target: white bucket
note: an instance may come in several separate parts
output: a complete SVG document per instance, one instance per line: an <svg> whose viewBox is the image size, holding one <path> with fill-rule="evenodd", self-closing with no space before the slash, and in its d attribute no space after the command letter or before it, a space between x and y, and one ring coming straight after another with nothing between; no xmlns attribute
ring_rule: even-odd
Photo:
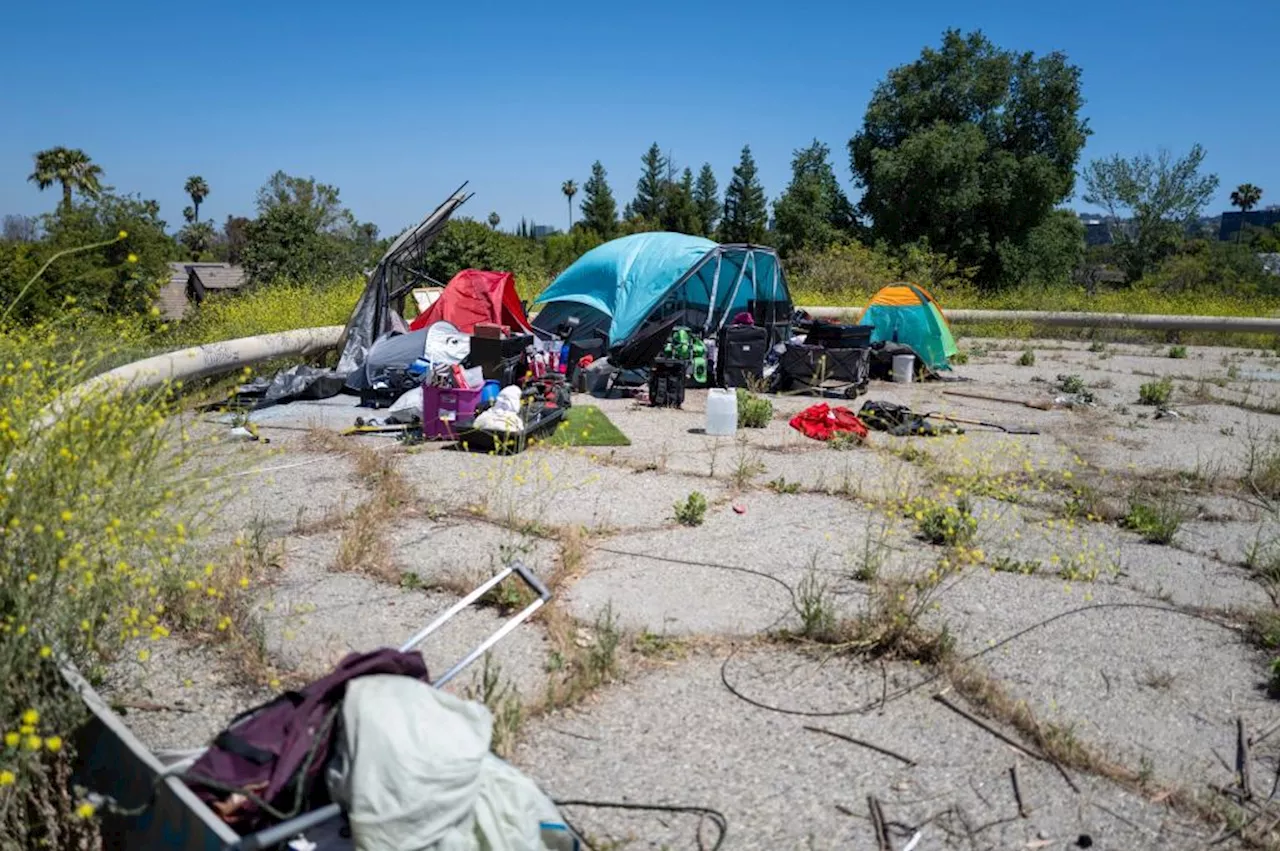
<svg viewBox="0 0 1280 851"><path fill-rule="evenodd" d="M914 375L914 355L894 355L892 360L893 370L893 381L896 383L912 383Z"/></svg>
<svg viewBox="0 0 1280 851"><path fill-rule="evenodd" d="M730 389L711 388L708 392L705 431L707 435L718 436L730 436L736 434L737 428L737 399L736 390Z"/></svg>

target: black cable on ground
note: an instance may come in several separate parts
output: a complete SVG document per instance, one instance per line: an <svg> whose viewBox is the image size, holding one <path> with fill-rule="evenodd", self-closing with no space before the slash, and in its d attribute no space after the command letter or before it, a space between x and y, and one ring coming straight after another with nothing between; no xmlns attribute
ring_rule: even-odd
<svg viewBox="0 0 1280 851"><path fill-rule="evenodd" d="M710 847L710 851L719 851L727 834L727 819L723 814L712 808L693 806L643 804L620 802L607 802L580 800L558 800L554 802L558 808L578 806L592 808L674 813L696 815L708 819L714 823L719 833L714 844ZM583 833L571 825L571 829L581 838ZM701 836L699 834L698 845L702 848ZM584 845L591 851L591 847L582 839Z"/></svg>

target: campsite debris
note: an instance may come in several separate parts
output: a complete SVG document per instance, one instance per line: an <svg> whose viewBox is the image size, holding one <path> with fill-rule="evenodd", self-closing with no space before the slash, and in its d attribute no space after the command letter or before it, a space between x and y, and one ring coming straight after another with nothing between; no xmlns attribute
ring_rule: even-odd
<svg viewBox="0 0 1280 851"><path fill-rule="evenodd" d="M1055 400L1047 401L1030 401L957 391L943 390L941 394L957 397L995 402L1022 406L1039 410L1052 410L1060 405Z"/></svg>
<svg viewBox="0 0 1280 851"><path fill-rule="evenodd" d="M907 407L893 403L866 400L858 415L871 427L895 436L938 436L945 433L954 434L962 434L963 430L956 426L938 426L928 421L927 416L917 414Z"/></svg>
<svg viewBox="0 0 1280 851"><path fill-rule="evenodd" d="M1250 756L1249 741L1246 735L1243 718L1238 716L1236 720L1237 732L1237 763L1236 768L1239 786L1244 798L1249 799L1253 797L1251 786Z"/></svg>
<svg viewBox="0 0 1280 851"><path fill-rule="evenodd" d="M819 403L804 410L790 420L789 425L806 436L821 441L829 441L837 432L850 435L860 441L865 440L868 434L867 425L849 409L842 407L831 408L827 403Z"/></svg>
<svg viewBox="0 0 1280 851"><path fill-rule="evenodd" d="M892 846L889 838L887 826L879 800L874 794L869 794L867 798L871 821L877 840L878 851L892 851Z"/></svg>
<svg viewBox="0 0 1280 851"><path fill-rule="evenodd" d="M251 423L242 426L233 427L230 431L230 437L234 440L244 442L253 442L270 443L270 440L261 435L253 424Z"/></svg>
<svg viewBox="0 0 1280 851"><path fill-rule="evenodd" d="M745 514L747 510L746 506L738 504L732 505L732 509L736 514L743 515Z"/></svg>
<svg viewBox="0 0 1280 851"><path fill-rule="evenodd" d="M942 693L933 694L933 699L949 709L1012 747L1016 750L1033 759L1046 760L1047 758L1035 753L991 725L960 707L950 700Z"/></svg>
<svg viewBox="0 0 1280 851"><path fill-rule="evenodd" d="M1010 767L1010 775L1013 792L1017 806L1019 816L1024 819L1028 817L1028 813L1021 793L1016 763Z"/></svg>
<svg viewBox="0 0 1280 851"><path fill-rule="evenodd" d="M804 730L823 734L849 742L893 758L909 766L915 766L917 762L891 750L847 735L823 728L811 726L803 726Z"/></svg>
<svg viewBox="0 0 1280 851"><path fill-rule="evenodd" d="M1040 434L1039 430L1032 427L1015 425L1007 426L992 422L981 420L958 417L940 412L934 412L924 415L925 418L934 417L952 422L983 426L996 429L1009 434L1017 434L1036 435Z"/></svg>

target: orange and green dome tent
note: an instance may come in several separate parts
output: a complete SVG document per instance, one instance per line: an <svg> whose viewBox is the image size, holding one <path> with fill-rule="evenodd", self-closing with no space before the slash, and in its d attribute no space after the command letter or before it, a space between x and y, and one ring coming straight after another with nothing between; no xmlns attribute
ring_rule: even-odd
<svg viewBox="0 0 1280 851"><path fill-rule="evenodd" d="M937 370L949 369L949 359L958 352L949 324L936 301L926 289L910 283L899 283L884 287L873 296L859 319L859 324L874 326L870 342L891 342L909 346L930 369Z"/></svg>

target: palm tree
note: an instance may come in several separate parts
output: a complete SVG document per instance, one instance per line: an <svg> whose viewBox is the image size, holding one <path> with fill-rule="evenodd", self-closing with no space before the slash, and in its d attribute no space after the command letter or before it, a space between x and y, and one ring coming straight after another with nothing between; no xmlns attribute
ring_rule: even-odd
<svg viewBox="0 0 1280 851"><path fill-rule="evenodd" d="M496 211L490 213L488 216L488 222L492 229L496 229L500 222L500 216Z"/></svg>
<svg viewBox="0 0 1280 851"><path fill-rule="evenodd" d="M197 175L193 175L187 179L183 190L191 197L193 204L193 211L192 218L187 220L193 222L198 220L199 207L202 202L210 193L210 189L207 183L203 177Z"/></svg>
<svg viewBox="0 0 1280 851"><path fill-rule="evenodd" d="M571 179L565 181L562 185L562 192L566 197L569 209L569 230L572 230L573 197L578 193L578 185Z"/></svg>
<svg viewBox="0 0 1280 851"><path fill-rule="evenodd" d="M1240 184L1230 195L1231 204L1240 208L1241 212L1241 222L1237 237L1238 243L1243 236L1245 228L1245 220L1247 212L1258 204L1262 196L1262 189L1251 183Z"/></svg>
<svg viewBox="0 0 1280 851"><path fill-rule="evenodd" d="M95 165L81 149L70 149L59 146L34 154L35 169L27 180L36 183L39 189L44 190L56 183L61 184L63 193L62 206L70 209L73 190L90 197L96 197L101 190L102 167Z"/></svg>

